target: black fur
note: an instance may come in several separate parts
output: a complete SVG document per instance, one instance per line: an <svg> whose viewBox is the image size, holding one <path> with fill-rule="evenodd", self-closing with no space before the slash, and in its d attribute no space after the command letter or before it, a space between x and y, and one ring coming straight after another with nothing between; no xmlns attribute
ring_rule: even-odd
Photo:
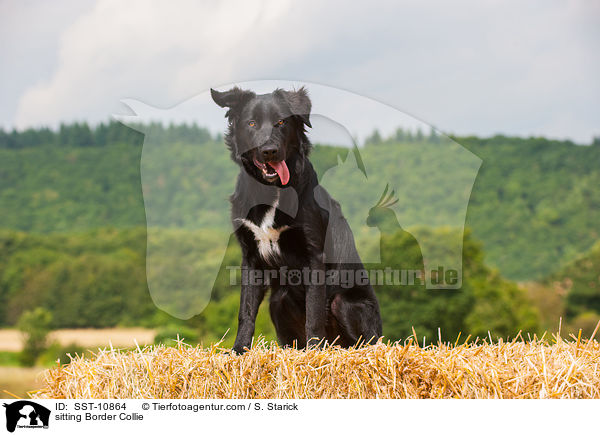
<svg viewBox="0 0 600 435"><path fill-rule="evenodd" d="M350 229L342 214L339 206L318 183L317 176L308 157L311 147L306 135L306 126L310 127L311 102L304 88L294 91L276 90L270 94L260 95L236 87L226 92L211 91L213 99L219 106L228 108L226 115L230 124L225 139L233 160L242 167L232 199L231 217L243 255L242 266L250 271L271 270L273 279L263 284L242 283L238 330L234 350L241 353L251 345L257 312L268 288L271 287L270 312L281 345L302 347L319 343L324 339L346 347L354 345L359 341L372 342L381 336L382 328L378 304L374 291L368 281L346 288L338 283L328 285L315 282L280 285L279 268L327 272L345 270L364 272L364 268L357 253ZM253 232L245 225L239 225L243 218L259 226L278 197L280 202L275 212L273 228L290 227L279 235L280 255L263 257L260 252ZM285 186L279 176L273 176L268 162L284 161L289 169L289 181Z"/></svg>

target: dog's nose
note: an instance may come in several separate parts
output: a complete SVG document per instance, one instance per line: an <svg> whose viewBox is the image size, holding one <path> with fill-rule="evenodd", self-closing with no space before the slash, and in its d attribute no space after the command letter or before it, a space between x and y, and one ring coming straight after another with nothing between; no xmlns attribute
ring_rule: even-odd
<svg viewBox="0 0 600 435"><path fill-rule="evenodd" d="M275 159L278 151L277 147L273 145L267 145L261 149L261 153L265 162L267 162Z"/></svg>

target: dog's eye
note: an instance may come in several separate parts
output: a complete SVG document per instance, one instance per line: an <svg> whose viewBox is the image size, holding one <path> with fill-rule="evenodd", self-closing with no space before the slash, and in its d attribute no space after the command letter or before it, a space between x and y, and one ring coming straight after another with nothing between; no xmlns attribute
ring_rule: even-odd
<svg viewBox="0 0 600 435"><path fill-rule="evenodd" d="M254 120L250 120L248 123L248 124L250 127L254 127L256 126L256 122Z"/></svg>
<svg viewBox="0 0 600 435"><path fill-rule="evenodd" d="M277 125L281 125L280 126L284 124L285 122L285 120L281 119L279 121L278 119Z"/></svg>

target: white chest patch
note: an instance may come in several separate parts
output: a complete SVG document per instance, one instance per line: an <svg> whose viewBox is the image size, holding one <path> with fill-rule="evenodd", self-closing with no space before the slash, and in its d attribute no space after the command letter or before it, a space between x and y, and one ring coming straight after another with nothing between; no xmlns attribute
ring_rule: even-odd
<svg viewBox="0 0 600 435"><path fill-rule="evenodd" d="M270 209L266 212L260 225L254 223L247 219L239 219L253 234L258 246L259 254L266 260L281 255L279 244L279 240L281 233L289 228L289 226L283 226L277 229L273 228L276 209L280 200L278 198Z"/></svg>

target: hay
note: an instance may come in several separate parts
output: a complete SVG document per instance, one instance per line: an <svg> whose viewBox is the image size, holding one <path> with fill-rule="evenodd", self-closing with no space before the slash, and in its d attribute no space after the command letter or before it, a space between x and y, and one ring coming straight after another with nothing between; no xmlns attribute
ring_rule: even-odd
<svg viewBox="0 0 600 435"><path fill-rule="evenodd" d="M37 398L208 398L216 399L247 398L551 398L600 398L600 344L596 341L584 341L574 337L568 341L556 337L552 346L540 339L490 343L441 344L422 348L413 339L405 343L385 344L381 342L371 346L343 349L336 346L305 351L279 348L276 344L259 341L252 350L241 356L230 355L216 344L209 348L191 347L180 342L174 347L157 346L125 352L102 349L91 359L75 357L70 364L62 365L45 372L44 388L32 394Z"/></svg>

